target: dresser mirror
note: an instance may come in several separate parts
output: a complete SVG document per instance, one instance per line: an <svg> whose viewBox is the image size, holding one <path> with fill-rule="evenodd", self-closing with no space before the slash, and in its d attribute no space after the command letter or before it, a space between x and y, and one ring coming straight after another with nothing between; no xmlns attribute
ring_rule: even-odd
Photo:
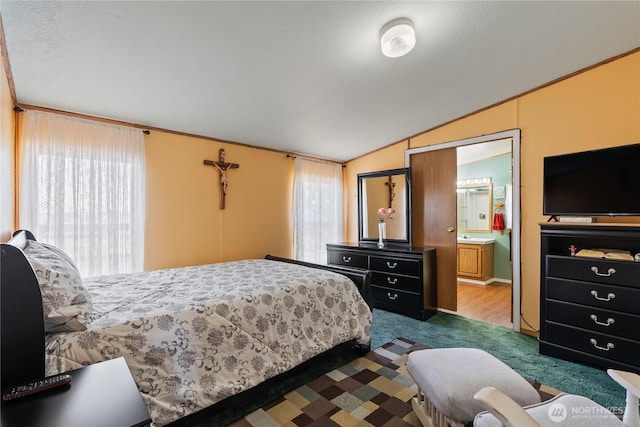
<svg viewBox="0 0 640 427"><path fill-rule="evenodd" d="M402 247L411 247L411 224L410 171L409 167L396 169L358 174L358 200L359 210L358 214L359 230L359 243L371 244L377 242L379 238L379 221L378 208L391 208L395 210L395 214L386 221L386 242L389 246Z"/></svg>
<svg viewBox="0 0 640 427"><path fill-rule="evenodd" d="M457 181L457 227L459 232L483 232L492 233L492 183L491 178L472 178Z"/></svg>

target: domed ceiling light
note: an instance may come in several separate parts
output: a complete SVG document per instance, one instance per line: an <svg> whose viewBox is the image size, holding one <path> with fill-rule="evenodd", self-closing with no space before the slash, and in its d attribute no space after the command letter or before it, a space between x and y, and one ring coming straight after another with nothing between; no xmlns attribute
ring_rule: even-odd
<svg viewBox="0 0 640 427"><path fill-rule="evenodd" d="M406 18L398 18L389 22L383 26L380 32L380 37L382 53L386 56L392 58L396 58L405 55L415 47L416 39L412 21Z"/></svg>

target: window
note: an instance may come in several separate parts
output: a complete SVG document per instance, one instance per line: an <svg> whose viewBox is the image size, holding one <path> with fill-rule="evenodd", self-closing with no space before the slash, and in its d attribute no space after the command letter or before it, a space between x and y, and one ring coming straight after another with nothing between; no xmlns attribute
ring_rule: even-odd
<svg viewBox="0 0 640 427"><path fill-rule="evenodd" d="M343 241L343 184L342 165L305 159L297 157L295 163L293 194L293 220L294 258L305 261L326 264L326 244Z"/></svg>
<svg viewBox="0 0 640 427"><path fill-rule="evenodd" d="M38 240L58 246L75 260L83 277L107 274L141 271L143 266L144 246L145 172L145 157L143 136L141 130L37 111L25 111L20 139L20 227L31 230Z"/></svg>

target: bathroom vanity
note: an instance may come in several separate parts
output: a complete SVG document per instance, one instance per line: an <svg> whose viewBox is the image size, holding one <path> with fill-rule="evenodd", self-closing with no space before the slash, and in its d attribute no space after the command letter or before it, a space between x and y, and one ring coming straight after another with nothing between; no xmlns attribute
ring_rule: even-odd
<svg viewBox="0 0 640 427"><path fill-rule="evenodd" d="M488 284L493 280L494 274L494 248L495 240L486 238L462 238L457 239L457 276L460 281L478 284Z"/></svg>

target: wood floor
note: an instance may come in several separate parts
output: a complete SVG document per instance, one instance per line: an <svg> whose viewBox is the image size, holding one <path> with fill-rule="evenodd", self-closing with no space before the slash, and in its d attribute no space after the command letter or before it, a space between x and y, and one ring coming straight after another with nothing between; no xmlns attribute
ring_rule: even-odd
<svg viewBox="0 0 640 427"><path fill-rule="evenodd" d="M482 321L493 324L512 328L511 307L512 299L511 284L494 282L488 285L477 285L458 282L457 303L458 310L453 313L476 320Z"/></svg>

